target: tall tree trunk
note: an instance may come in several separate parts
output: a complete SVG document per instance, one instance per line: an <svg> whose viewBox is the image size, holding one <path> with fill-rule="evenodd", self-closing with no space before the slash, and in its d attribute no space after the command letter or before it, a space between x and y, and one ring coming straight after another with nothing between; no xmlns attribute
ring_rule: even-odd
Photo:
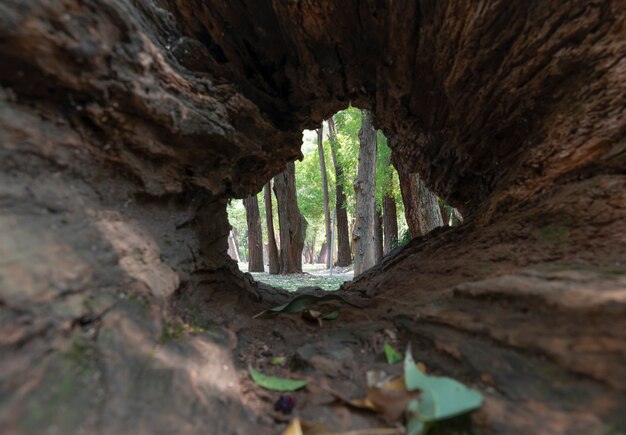
<svg viewBox="0 0 626 435"><path fill-rule="evenodd" d="M263 257L262 231L257 197L256 194L248 197L243 200L244 206L246 210L246 214L248 231L248 272L264 272Z"/></svg>
<svg viewBox="0 0 626 435"><path fill-rule="evenodd" d="M235 238L234 229L231 229L231 230L228 237L228 255L234 260L238 262L240 262L239 252Z"/></svg>
<svg viewBox="0 0 626 435"><path fill-rule="evenodd" d="M320 249L319 255L316 256L317 260L317 263L323 263L328 256L329 256L328 247L327 243L325 242L324 241Z"/></svg>
<svg viewBox="0 0 626 435"><path fill-rule="evenodd" d="M269 274L278 274L280 271L280 263L275 234L273 219L272 203L271 180L264 187L264 197L266 220L268 236L268 246L269 268Z"/></svg>
<svg viewBox="0 0 626 435"><path fill-rule="evenodd" d="M440 202L439 206L442 218L443 224L445 226L450 225L451 211L450 213L451 209L445 204Z"/></svg>
<svg viewBox="0 0 626 435"><path fill-rule="evenodd" d="M336 188L336 227L337 249L337 256L335 264L342 267L349 266L352 261L352 256L349 231L348 218L346 208L346 196L343 190L343 170L338 160L338 148L339 144L337 139L336 130L333 118L328 118L329 138L333 163L335 172Z"/></svg>
<svg viewBox="0 0 626 435"><path fill-rule="evenodd" d="M387 194L383 196L383 219L384 241L384 255L391 251L398 240L397 208L395 200L391 195Z"/></svg>
<svg viewBox="0 0 626 435"><path fill-rule="evenodd" d="M242 258L241 251L239 246L239 242L237 229L234 226L231 230L232 238L237 255L238 260L240 263L243 259Z"/></svg>
<svg viewBox="0 0 626 435"><path fill-rule="evenodd" d="M331 240L331 219L329 203L329 194L327 176L323 145L323 123L317 130L318 151L321 175L324 208L325 224L325 242L328 248ZM328 269L330 266L330 250L327 248L324 260Z"/></svg>
<svg viewBox="0 0 626 435"><path fill-rule="evenodd" d="M315 262L315 248L316 236L315 232L313 232L312 239L311 247L311 251L310 264L316 263Z"/></svg>
<svg viewBox="0 0 626 435"><path fill-rule="evenodd" d="M362 122L359 134L360 143L358 173L354 185L356 196L356 223L353 236L355 246L354 275L357 276L373 266L376 262L375 223L376 206L375 193L376 153L377 144L376 131L373 126L373 114L368 110L362 110Z"/></svg>
<svg viewBox="0 0 626 435"><path fill-rule="evenodd" d="M411 172L404 163L394 159L393 163L399 175L400 186L404 205L406 220L410 230L411 238L423 236L435 228L443 225L443 220L436 195L429 190L417 174Z"/></svg>
<svg viewBox="0 0 626 435"><path fill-rule="evenodd" d="M379 262L382 258L384 254L383 243L383 231L382 224L383 218L382 218L380 210L377 209L374 216L375 218L374 222L375 228L375 238L376 258L376 262Z"/></svg>
<svg viewBox="0 0 626 435"><path fill-rule="evenodd" d="M453 226L457 225L463 222L463 218L461 214L456 208L452 208L451 221L452 221L451 224Z"/></svg>
<svg viewBox="0 0 626 435"><path fill-rule="evenodd" d="M280 274L302 273L302 253L304 245L307 223L298 208L296 192L295 177L295 166L293 162L290 162L282 173L278 175L274 178L274 192L276 196L278 205L279 224L280 228L279 230L281 243L280 252Z"/></svg>

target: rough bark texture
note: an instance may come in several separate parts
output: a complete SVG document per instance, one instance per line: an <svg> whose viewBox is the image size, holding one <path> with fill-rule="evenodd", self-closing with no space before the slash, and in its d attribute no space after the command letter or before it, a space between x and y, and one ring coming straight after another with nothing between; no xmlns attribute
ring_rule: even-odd
<svg viewBox="0 0 626 435"><path fill-rule="evenodd" d="M246 216L248 232L248 270L251 272L264 272L262 230L259 209L257 195L255 194L244 198L243 202L246 212Z"/></svg>
<svg viewBox="0 0 626 435"><path fill-rule="evenodd" d="M373 266L377 261L376 227L375 223L376 215L375 180L376 158L376 150L377 146L376 131L373 125L372 113L367 110L362 110L361 127L359 134L360 145L359 150L359 160L357 176L354 182L354 187L356 199L355 222L354 230L352 235L354 243L354 275L357 276Z"/></svg>
<svg viewBox="0 0 626 435"><path fill-rule="evenodd" d="M384 243L383 218L380 210L376 210L374 217L375 239L376 262L379 262L382 258L384 254Z"/></svg>
<svg viewBox="0 0 626 435"><path fill-rule="evenodd" d="M233 2L174 0L4 0L0 5L0 361L0 433L207 433L276 433L286 425L271 414L276 397L259 391L246 376L247 363L261 364L262 345L288 357L302 373L358 398L364 391L365 371L380 364L381 345L393 331L401 349L408 343L431 372L455 377L484 392L486 405L473 417L481 432L496 434L605 434L625 431L626 349L626 115L625 12L623 1L397 1ZM463 226L435 230L388 257L340 293L349 298L368 297L372 303L363 309L341 306L340 323L310 326L294 316L252 319L260 310L285 302L289 296L249 280L227 256L227 198L249 196L300 155L302 128L313 128L348 103L375 113L376 124L390 139L393 156L465 216ZM382 426L376 417L322 405L329 397L307 400L308 391L298 393L300 415L340 431Z"/></svg>
<svg viewBox="0 0 626 435"><path fill-rule="evenodd" d="M280 263L278 250L275 235L273 216L272 201L271 181L270 181L264 185L264 198L266 221L268 236L268 251L269 273L272 274L278 274L280 270Z"/></svg>
<svg viewBox="0 0 626 435"><path fill-rule="evenodd" d="M228 254L231 258L237 262L241 261L240 260L237 241L236 242L234 230L231 230L228 237Z"/></svg>
<svg viewBox="0 0 626 435"><path fill-rule="evenodd" d="M317 129L317 143L320 166L324 207L325 229L325 243L329 246L331 239L331 234L332 230L331 223L331 217L329 201L329 193L326 168L323 144L323 125ZM328 269L330 266L330 251L327 249L324 260Z"/></svg>
<svg viewBox="0 0 626 435"><path fill-rule="evenodd" d="M383 195L383 221L384 243L384 254L389 253L398 240L398 233L397 210L395 199L390 195Z"/></svg>
<svg viewBox="0 0 626 435"><path fill-rule="evenodd" d="M302 273L302 254L303 250L307 224L298 207L296 192L295 165L291 161L283 172L274 177L274 192L277 199L279 220L280 244L280 274Z"/></svg>
<svg viewBox="0 0 626 435"><path fill-rule="evenodd" d="M336 202L335 206L336 220L337 256L335 264L338 266L343 267L349 266L352 262L352 256L350 244L350 239L346 206L346 197L343 190L343 169L339 163L337 153L338 143L334 121L331 116L327 121L329 129L329 138L333 163L335 172L336 188Z"/></svg>
<svg viewBox="0 0 626 435"><path fill-rule="evenodd" d="M444 224L436 195L428 189L417 173L411 173L405 163L397 160L393 162L398 172L406 219L412 238L420 237L428 233L435 228L442 226Z"/></svg>

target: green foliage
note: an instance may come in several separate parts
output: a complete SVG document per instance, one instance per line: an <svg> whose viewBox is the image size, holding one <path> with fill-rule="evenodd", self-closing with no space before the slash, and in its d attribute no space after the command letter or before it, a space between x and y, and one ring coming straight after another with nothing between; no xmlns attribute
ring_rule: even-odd
<svg viewBox="0 0 626 435"><path fill-rule="evenodd" d="M388 364L389 364L391 365L403 360L402 354L401 354L388 343L386 341L384 344L384 350L385 354Z"/></svg>
<svg viewBox="0 0 626 435"><path fill-rule="evenodd" d="M361 127L361 110L350 107L335 114L333 118L337 129L337 160L343 171L342 176L336 181L331 148L329 140L324 140L323 145L329 191L330 208L332 213L336 205L335 191L337 183L341 185L346 196L345 207L350 217L356 211L355 194L353 184L357 174L359 149L359 131ZM306 236L306 243L309 247L315 238L317 252L325 238L325 230L323 192L316 132L311 130L303 131L302 160L295 163L297 197L299 209L309 224ZM394 198L397 208L399 233L406 229L403 205L399 185L398 174L390 163L391 153L385 135L379 131L377 137L378 144L376 174L376 199L378 210L382 209L383 195L388 194ZM232 200L228 206L229 223L237 230L239 250L242 261L247 261L247 226L245 209L241 200ZM257 195L260 210L264 244L268 241L263 192ZM275 231L279 232L279 226L276 200L273 195L273 214ZM324 136L328 138L328 126L324 124Z"/></svg>
<svg viewBox="0 0 626 435"><path fill-rule="evenodd" d="M266 375L256 370L249 366L248 369L250 375L253 381L258 385L266 389L273 391L285 392L298 390L307 385L308 381L300 380L294 380L292 379L275 377Z"/></svg>
<svg viewBox="0 0 626 435"><path fill-rule="evenodd" d="M391 249L395 249L399 247L406 246L409 242L411 240L410 231L407 226L404 230L400 231L399 239L393 244L392 243Z"/></svg>
<svg viewBox="0 0 626 435"><path fill-rule="evenodd" d="M476 410L482 406L483 399L480 393L451 378L427 375L417 368L409 348L406 353L404 364L405 383L407 391L421 390L420 396L409 404L408 410L412 415L407 426L407 433L419 435L425 434L434 423Z"/></svg>
<svg viewBox="0 0 626 435"><path fill-rule="evenodd" d="M331 300L337 300L352 306L359 307L344 299L342 296L333 293L329 293L319 296L307 294L296 296L288 302L284 304L261 312L255 315L254 319L266 313L296 313L304 311L314 304L320 302Z"/></svg>
<svg viewBox="0 0 626 435"><path fill-rule="evenodd" d="M186 332L185 325L178 321L174 321L164 320L161 338L161 343L166 343L173 340L178 340L185 336Z"/></svg>

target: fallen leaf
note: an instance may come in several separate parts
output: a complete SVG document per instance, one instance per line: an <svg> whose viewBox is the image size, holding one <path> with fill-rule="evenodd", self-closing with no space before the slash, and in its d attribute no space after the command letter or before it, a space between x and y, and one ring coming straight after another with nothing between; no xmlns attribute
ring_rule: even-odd
<svg viewBox="0 0 626 435"><path fill-rule="evenodd" d="M298 418L294 418L286 429L282 434L283 435L304 435L301 425L300 419Z"/></svg>
<svg viewBox="0 0 626 435"><path fill-rule="evenodd" d="M322 314L321 312L314 310L308 309L303 311L301 316L306 320L317 322L320 327L323 323L321 318Z"/></svg>
<svg viewBox="0 0 626 435"><path fill-rule="evenodd" d="M322 319L325 320L334 320L338 318L340 313L339 312L338 310L335 310L322 316Z"/></svg>
<svg viewBox="0 0 626 435"><path fill-rule="evenodd" d="M357 399L350 400L348 403L354 407L373 411L382 414L390 421L398 420L403 414L409 402L418 396L420 392L414 391L407 391L405 387L404 378L401 376L388 377L384 372L368 372L368 392L366 397Z"/></svg>
<svg viewBox="0 0 626 435"><path fill-rule="evenodd" d="M324 434L328 435L332 433L329 429L322 425L311 423L304 422L296 417L290 423L282 435L319 435Z"/></svg>
<svg viewBox="0 0 626 435"><path fill-rule="evenodd" d="M284 356L277 356L270 359L269 362L272 365L284 365L286 362L286 357Z"/></svg>
<svg viewBox="0 0 626 435"><path fill-rule="evenodd" d="M410 391L418 389L422 391L418 401L417 413L421 421L426 422L442 420L472 411L482 406L482 395L476 391L451 378L427 375L417 368L410 351L410 346L406 354L404 363L405 371L405 388Z"/></svg>
<svg viewBox="0 0 626 435"><path fill-rule="evenodd" d="M295 313L303 311L315 303L330 300L338 300L349 305L359 308L363 308L359 306L351 303L340 296L332 293L319 296L305 294L297 296L290 301L284 304L261 312L252 317L256 318L266 313L271 312L278 313L280 312Z"/></svg>
<svg viewBox="0 0 626 435"><path fill-rule="evenodd" d="M266 389L274 391L295 391L307 385L308 381L276 377L265 375L257 371L250 366L249 365L248 370L251 377L256 384Z"/></svg>
<svg viewBox="0 0 626 435"><path fill-rule="evenodd" d="M389 343L385 342L384 345L384 350L388 364L392 365L403 360L402 354L392 347Z"/></svg>

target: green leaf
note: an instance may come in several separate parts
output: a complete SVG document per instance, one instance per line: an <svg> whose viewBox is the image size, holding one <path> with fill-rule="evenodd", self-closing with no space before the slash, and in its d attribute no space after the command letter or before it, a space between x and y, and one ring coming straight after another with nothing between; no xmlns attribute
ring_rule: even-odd
<svg viewBox="0 0 626 435"><path fill-rule="evenodd" d="M300 380L295 380L286 378L282 378L264 375L264 374L257 371L250 366L249 365L248 370L251 377L256 384L266 389L274 391L295 391L307 385L308 381Z"/></svg>
<svg viewBox="0 0 626 435"><path fill-rule="evenodd" d="M384 345L384 350L388 364L391 365L396 363L402 360L402 355L389 344L390 343L385 342Z"/></svg>
<svg viewBox="0 0 626 435"><path fill-rule="evenodd" d="M284 356L278 356L271 358L270 361L269 361L271 365L284 365L286 362L286 357Z"/></svg>
<svg viewBox="0 0 626 435"><path fill-rule="evenodd" d="M453 379L446 377L430 376L423 373L417 368L410 351L410 347L408 347L404 362L405 380L406 389L410 391L420 389L422 393L418 402L418 418L424 422L443 420L478 409L482 404L483 399L481 394Z"/></svg>
<svg viewBox="0 0 626 435"><path fill-rule="evenodd" d="M297 296L290 301L282 305L260 312L252 318L256 318L268 312L278 312L297 313L305 310L315 303L330 300L339 300L349 305L359 308L360 307L347 301L341 296L333 294L327 294L319 296L305 294Z"/></svg>
<svg viewBox="0 0 626 435"><path fill-rule="evenodd" d="M335 310L327 314L322 317L323 320L334 320L338 318L339 316L339 311Z"/></svg>
<svg viewBox="0 0 626 435"><path fill-rule="evenodd" d="M408 420L406 428L406 435L425 435L428 430L428 426L414 415Z"/></svg>

